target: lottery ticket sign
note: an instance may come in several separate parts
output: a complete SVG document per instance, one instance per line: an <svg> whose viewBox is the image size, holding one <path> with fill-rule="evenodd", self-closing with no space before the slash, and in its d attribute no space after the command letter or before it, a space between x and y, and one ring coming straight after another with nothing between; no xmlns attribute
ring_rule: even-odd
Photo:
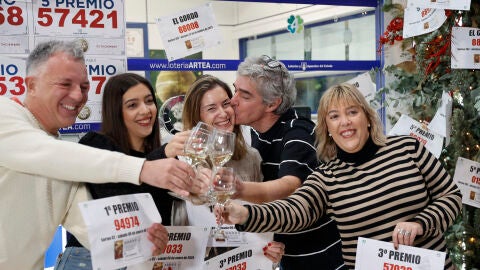
<svg viewBox="0 0 480 270"><path fill-rule="evenodd" d="M462 10L470 10L471 0L408 0L408 6L413 8L420 7L424 8L441 9Z"/></svg>
<svg viewBox="0 0 480 270"><path fill-rule="evenodd" d="M452 46L451 50L452 54L451 61L451 67L455 69L480 69L480 28L464 27L452 27Z"/></svg>
<svg viewBox="0 0 480 270"><path fill-rule="evenodd" d="M156 23L164 45L168 60L171 61L202 51L206 48L215 46L221 44L221 36L215 18L211 4L207 4L191 9L186 10L172 15L156 18Z"/></svg>
<svg viewBox="0 0 480 270"><path fill-rule="evenodd" d="M205 248L209 232L208 227L177 226L166 226L169 233L169 241L162 254L154 257L149 262L158 268L153 267L149 269L191 270L195 270L200 268L199 266L204 264Z"/></svg>
<svg viewBox="0 0 480 270"><path fill-rule="evenodd" d="M0 35L24 35L28 34L28 23L27 2L23 1L0 1Z"/></svg>
<svg viewBox="0 0 480 270"><path fill-rule="evenodd" d="M460 189L462 193L462 202L480 209L480 163L460 157L459 157L456 164L454 179Z"/></svg>
<svg viewBox="0 0 480 270"><path fill-rule="evenodd" d="M388 136L403 135L408 135L416 139L424 145L434 156L438 158L440 156L443 145L443 137L435 132L431 130L429 130L427 126L420 123L411 118L406 115L402 115L393 128L389 131Z"/></svg>
<svg viewBox="0 0 480 270"><path fill-rule="evenodd" d="M377 269L382 270L421 270L425 269L434 270L440 270L444 269L446 254L445 252L431 250L409 246L399 245L399 249L394 249L393 243L359 237L358 240L355 265L355 270L373 270Z"/></svg>
<svg viewBox="0 0 480 270"><path fill-rule="evenodd" d="M242 246L229 251L213 258L205 262L205 269L210 270L251 270L272 269L272 262L267 259L263 253L262 248L264 243L255 243L248 246Z"/></svg>
<svg viewBox="0 0 480 270"><path fill-rule="evenodd" d="M78 204L87 227L91 251L93 269L115 269L148 261L151 256L151 252L153 245L147 238L147 229L154 223L161 223L161 217L156 207L152 197L149 193L138 193L140 194L123 195L88 201Z"/></svg>
<svg viewBox="0 0 480 270"><path fill-rule="evenodd" d="M124 26L124 5L123 1L113 0L75 1L58 1L43 0L33 2L33 11L34 35L53 36L57 35L74 36L102 37L106 36L111 37L123 37L125 29Z"/></svg>

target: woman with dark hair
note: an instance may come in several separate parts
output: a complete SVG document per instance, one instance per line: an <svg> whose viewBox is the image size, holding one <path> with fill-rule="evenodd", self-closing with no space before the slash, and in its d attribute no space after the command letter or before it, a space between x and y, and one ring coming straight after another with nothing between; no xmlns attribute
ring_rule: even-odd
<svg viewBox="0 0 480 270"><path fill-rule="evenodd" d="M170 144L161 145L158 115L158 106L154 90L149 81L139 75L132 73L124 73L110 77L105 85L102 103L102 126L99 132L90 131L78 143L98 148L125 153L132 156L141 157L151 160L170 157L174 157L178 154ZM171 219L173 198L168 194L166 189L157 188L144 183L140 185L125 183L118 183L98 184L86 183L93 199L98 199L113 196L140 193L150 193L162 217L162 224L166 226L172 225ZM65 250L55 265L55 269L76 269L80 266L84 269L92 269L90 252L79 243L72 234L67 234L67 242Z"/></svg>

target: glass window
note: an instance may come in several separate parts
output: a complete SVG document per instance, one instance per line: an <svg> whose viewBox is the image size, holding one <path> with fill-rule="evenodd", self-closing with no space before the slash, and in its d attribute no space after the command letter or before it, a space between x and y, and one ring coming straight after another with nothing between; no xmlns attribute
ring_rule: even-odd
<svg viewBox="0 0 480 270"><path fill-rule="evenodd" d="M304 32L293 34L283 31L264 35L260 37L242 41L246 43L244 55L248 56L265 54L280 60L327 60L338 61L361 60L373 61L377 59L376 42L376 26L375 13L371 11L352 15L336 20L332 20L305 26ZM333 85L350 80L365 72L365 70L341 71L327 71L293 72L296 78L297 96L295 106L303 108L310 107L313 119L316 117L318 102L325 90Z"/></svg>
<svg viewBox="0 0 480 270"><path fill-rule="evenodd" d="M246 40L246 55L260 55L265 54L277 59L288 60L376 60L376 52L375 17L374 13L353 15L344 19L329 22L325 22L310 26L305 26L305 30L300 33L293 34L286 32L277 33L257 38Z"/></svg>
<svg viewBox="0 0 480 270"><path fill-rule="evenodd" d="M273 55L272 46L272 36L268 36L268 37L261 38L249 40L247 42L247 50L248 54L246 55Z"/></svg>
<svg viewBox="0 0 480 270"><path fill-rule="evenodd" d="M352 73L340 74L336 75L320 76L301 78L296 78L297 98L294 106L307 106L311 108L312 114L317 114L318 104L321 97L326 90L333 85L345 82L358 76L364 72L354 72Z"/></svg>

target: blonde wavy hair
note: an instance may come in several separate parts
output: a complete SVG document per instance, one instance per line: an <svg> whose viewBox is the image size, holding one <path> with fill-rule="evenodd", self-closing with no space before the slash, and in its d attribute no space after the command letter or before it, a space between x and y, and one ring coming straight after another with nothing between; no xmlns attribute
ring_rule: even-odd
<svg viewBox="0 0 480 270"><path fill-rule="evenodd" d="M317 124L315 130L316 135L317 155L317 159L327 162L334 159L337 154L337 146L334 140L329 136L326 122L326 118L331 104L344 104L353 105L361 107L367 118L368 122L370 125L369 130L370 136L374 143L379 146L384 146L386 143L386 137L384 134L383 125L377 113L369 104L362 93L353 85L346 83L340 83L342 84L335 85L326 90L319 101Z"/></svg>

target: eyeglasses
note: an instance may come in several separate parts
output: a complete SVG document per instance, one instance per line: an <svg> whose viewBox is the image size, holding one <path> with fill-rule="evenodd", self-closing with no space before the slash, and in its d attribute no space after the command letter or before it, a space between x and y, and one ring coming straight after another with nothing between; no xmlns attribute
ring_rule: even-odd
<svg viewBox="0 0 480 270"><path fill-rule="evenodd" d="M265 65L261 65L264 67L264 70L266 66L267 67L271 69L279 68L281 72L281 83L282 91L285 91L284 82L285 75L284 72L283 65L280 61L273 59L266 55L262 55L261 58L265 63Z"/></svg>

